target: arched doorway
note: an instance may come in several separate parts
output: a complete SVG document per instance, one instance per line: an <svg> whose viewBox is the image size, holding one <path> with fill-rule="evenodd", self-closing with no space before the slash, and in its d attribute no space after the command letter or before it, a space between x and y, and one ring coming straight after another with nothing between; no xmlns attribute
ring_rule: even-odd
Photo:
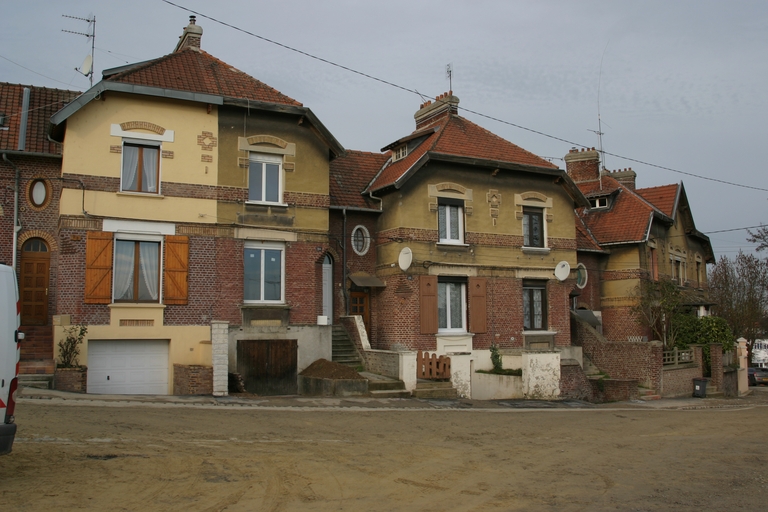
<svg viewBox="0 0 768 512"><path fill-rule="evenodd" d="M46 242L39 238L32 238L23 243L20 264L20 277L21 323L26 326L47 325L48 317L48 303L50 259L50 251Z"/></svg>
<svg viewBox="0 0 768 512"><path fill-rule="evenodd" d="M333 323L333 258L328 254L326 254L323 260L322 269L322 315L328 317L329 323Z"/></svg>

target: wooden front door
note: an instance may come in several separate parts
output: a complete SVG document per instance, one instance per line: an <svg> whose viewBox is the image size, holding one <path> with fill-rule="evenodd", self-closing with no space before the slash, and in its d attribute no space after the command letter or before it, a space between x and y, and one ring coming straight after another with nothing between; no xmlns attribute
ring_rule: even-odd
<svg viewBox="0 0 768 512"><path fill-rule="evenodd" d="M368 292L350 292L350 315L361 315L366 329L366 331L370 333L370 320L369 297Z"/></svg>
<svg viewBox="0 0 768 512"><path fill-rule="evenodd" d="M281 395L294 394L298 393L297 376L297 340L237 340L237 371L243 378L246 391L260 395Z"/></svg>
<svg viewBox="0 0 768 512"><path fill-rule="evenodd" d="M20 287L21 309L21 323L26 326L41 325L48 325L48 294L50 262L50 253L46 244L43 240L35 238L27 241L23 246L20 263Z"/></svg>

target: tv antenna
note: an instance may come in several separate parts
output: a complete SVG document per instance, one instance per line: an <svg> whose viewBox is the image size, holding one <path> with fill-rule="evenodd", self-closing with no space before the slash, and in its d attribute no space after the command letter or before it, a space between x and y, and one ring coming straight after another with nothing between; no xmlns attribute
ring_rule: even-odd
<svg viewBox="0 0 768 512"><path fill-rule="evenodd" d="M599 171L599 176L600 190L602 190L602 170L607 169L605 162L605 154L603 148L602 136L605 134L602 130L600 107L600 95L602 71L604 57L609 43L607 43L602 55L599 73L597 101L598 119L598 130L588 130L595 133L598 137L598 143L599 151L602 167Z"/></svg>
<svg viewBox="0 0 768 512"><path fill-rule="evenodd" d="M452 91L452 64L450 63L446 65L446 77L449 81L449 91Z"/></svg>
<svg viewBox="0 0 768 512"><path fill-rule="evenodd" d="M91 15L87 18L66 15L62 15L62 17L88 22L87 32L79 32L62 29L63 32L84 36L91 40L91 54L86 56L80 68L75 68L76 71L89 78L91 88L93 85L93 61L95 45L95 28L96 20L95 15Z"/></svg>

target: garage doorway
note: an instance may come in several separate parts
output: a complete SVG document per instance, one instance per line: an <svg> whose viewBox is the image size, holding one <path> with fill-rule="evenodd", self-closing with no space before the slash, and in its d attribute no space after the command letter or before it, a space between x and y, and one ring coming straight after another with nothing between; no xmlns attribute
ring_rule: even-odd
<svg viewBox="0 0 768 512"><path fill-rule="evenodd" d="M237 340L237 371L243 379L246 391L259 395L286 395L297 394L298 390L297 381L297 340Z"/></svg>
<svg viewBox="0 0 768 512"><path fill-rule="evenodd" d="M87 392L95 394L134 394L165 395L169 394L168 385L169 368L168 363L169 342L165 340L109 340L105 341L88 341L88 355Z"/></svg>

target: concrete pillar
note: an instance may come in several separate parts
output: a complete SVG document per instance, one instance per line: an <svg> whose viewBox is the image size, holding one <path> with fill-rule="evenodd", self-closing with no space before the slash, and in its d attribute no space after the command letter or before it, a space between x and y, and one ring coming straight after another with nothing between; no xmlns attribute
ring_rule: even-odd
<svg viewBox="0 0 768 512"><path fill-rule="evenodd" d="M228 396L228 390L228 321L211 321L211 328L212 356L213 378L213 396Z"/></svg>
<svg viewBox="0 0 768 512"><path fill-rule="evenodd" d="M523 394L525 399L554 399L559 398L560 392L560 352L532 352L523 351L522 356L523 382Z"/></svg>

